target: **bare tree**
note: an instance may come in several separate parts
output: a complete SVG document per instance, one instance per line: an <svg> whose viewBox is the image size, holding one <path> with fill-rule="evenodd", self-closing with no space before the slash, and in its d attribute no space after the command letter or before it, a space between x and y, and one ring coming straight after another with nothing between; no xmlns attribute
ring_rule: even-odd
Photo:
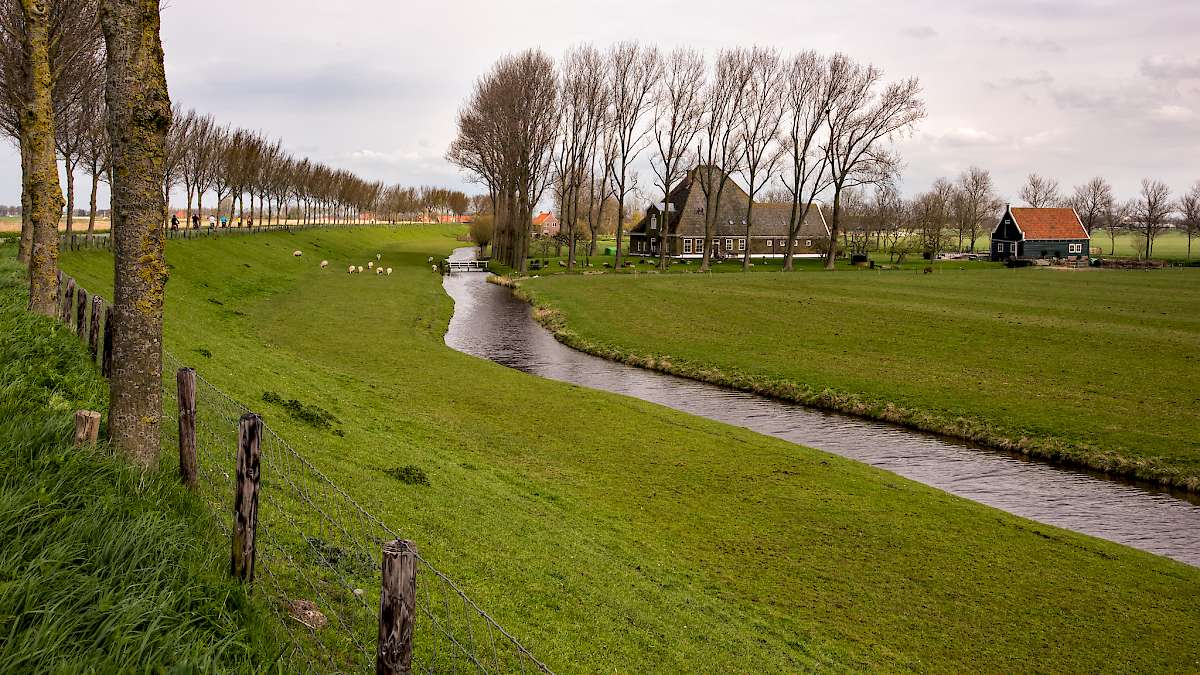
<svg viewBox="0 0 1200 675"><path fill-rule="evenodd" d="M1162 181L1147 178L1142 181L1139 196L1135 202L1129 228L1143 238L1142 257L1149 259L1153 253L1153 246L1157 237L1170 226L1169 218L1175 208L1170 198L1170 188Z"/></svg>
<svg viewBox="0 0 1200 675"><path fill-rule="evenodd" d="M953 207L954 223L958 238L958 249L962 252L964 238L969 242L967 251L974 251L978 238L985 223L990 223L1001 205L1000 201L995 192L994 185L990 172L978 167L970 167L959 176L953 198Z"/></svg>
<svg viewBox="0 0 1200 675"><path fill-rule="evenodd" d="M82 149L84 171L91 177L91 182L87 236L90 241L94 234L98 205L97 200L99 183L109 175L110 169L109 156L111 148L105 121L107 114L103 94L96 97L85 116L89 120Z"/></svg>
<svg viewBox="0 0 1200 675"><path fill-rule="evenodd" d="M590 45L583 45L569 51L563 61L561 85L563 113L561 117L560 146L555 159L557 179L559 187L560 221L567 234L568 257L567 266L569 271L575 269L577 233L584 183L588 180L605 118L607 92L606 61L599 51Z"/></svg>
<svg viewBox="0 0 1200 675"><path fill-rule="evenodd" d="M828 154L822 150L820 137L834 94L829 71L830 61L811 51L805 51L794 57L786 73L786 132L783 139L784 151L790 162L781 175L781 180L790 198L791 206L783 270L792 271L796 239L817 195L828 187Z"/></svg>
<svg viewBox="0 0 1200 675"><path fill-rule="evenodd" d="M840 228L841 194L845 189L880 182L893 174L898 160L880 145L885 141L910 129L925 116L925 106L919 97L920 86L916 77L885 86L882 91L875 91L883 74L873 66L863 66L842 55L835 55L831 61L830 76L834 94L826 117L827 137L826 151L830 167L833 196L830 245L826 253L825 269L835 269L837 242Z"/></svg>
<svg viewBox="0 0 1200 675"><path fill-rule="evenodd" d="M1187 237L1187 259L1191 260L1192 250L1192 240L1200 236L1200 181L1197 181L1187 193L1181 195L1177 208L1180 215L1180 223Z"/></svg>
<svg viewBox="0 0 1200 675"><path fill-rule="evenodd" d="M928 192L921 194L913 200L913 224L917 230L917 234L923 255L929 259L934 259L947 244L946 235L946 227L955 189L954 185L944 178L938 178Z"/></svg>
<svg viewBox="0 0 1200 675"><path fill-rule="evenodd" d="M737 123L742 141L741 173L747 182L748 200L744 220L744 231L747 244L743 258L743 271L749 271L752 247L751 240L754 207L758 192L773 178L781 154L779 146L779 131L786 101L781 60L776 50L755 47L750 54L750 76L743 105L737 112Z"/></svg>
<svg viewBox="0 0 1200 675"><path fill-rule="evenodd" d="M1019 195L1030 207L1037 208L1056 207L1063 203L1064 199L1061 194L1058 181L1053 179L1044 177L1036 173L1030 173L1025 184L1021 189Z"/></svg>
<svg viewBox="0 0 1200 675"><path fill-rule="evenodd" d="M159 0L101 0L100 15L107 48L107 75L108 127L112 145L113 182L112 193L115 272L113 314L113 372L110 381L109 433L115 444L141 466L149 468L157 463L160 439L163 294L167 277L161 221L166 138L171 122L171 105L167 89L161 42Z"/></svg>
<svg viewBox="0 0 1200 675"><path fill-rule="evenodd" d="M162 210L164 226L169 217L170 203L170 196L174 186L180 181L184 163L191 140L191 131L196 119L195 110L190 110L185 113L177 104L172 110L172 122L166 139L164 164L163 191L163 205Z"/></svg>
<svg viewBox="0 0 1200 675"><path fill-rule="evenodd" d="M1076 211L1089 234L1100 225L1105 214L1112 208L1113 194L1112 186L1101 177L1095 177L1086 183L1075 187L1073 197L1068 201Z"/></svg>
<svg viewBox="0 0 1200 675"><path fill-rule="evenodd" d="M618 206L615 267L620 270L622 264L626 198L632 186L630 166L649 143L649 129L642 121L652 105L652 95L662 71L661 55L655 47L643 46L635 42L621 42L610 48L608 55L609 66L607 72L610 78L607 89L612 109L611 127L616 151L612 158L610 177Z"/></svg>
<svg viewBox="0 0 1200 675"><path fill-rule="evenodd" d="M676 48L665 59L663 75L654 97L652 119L655 153L651 161L657 184L663 195L660 228L659 268L666 269L669 254L672 219L670 196L679 182L686 177L690 162L689 150L693 141L700 130L703 119L704 105L700 97L705 83L705 63L702 53L690 48Z"/></svg>
<svg viewBox="0 0 1200 675"><path fill-rule="evenodd" d="M750 52L743 49L725 50L718 55L712 80L704 95L706 105L705 122L700 134L697 156L703 165L695 170L691 180L698 181L705 198L705 241L700 271L708 271L722 196L732 173L739 168L742 155L742 139L738 132L738 119L752 75Z"/></svg>
<svg viewBox="0 0 1200 675"><path fill-rule="evenodd" d="M27 150L27 167L31 244L29 260L30 287L29 304L31 311L49 316L55 316L57 293L58 225L63 203L56 160L53 97L53 75L50 56L50 0L20 0L24 27L24 44L28 69L23 80L27 90L21 116L21 129Z"/></svg>

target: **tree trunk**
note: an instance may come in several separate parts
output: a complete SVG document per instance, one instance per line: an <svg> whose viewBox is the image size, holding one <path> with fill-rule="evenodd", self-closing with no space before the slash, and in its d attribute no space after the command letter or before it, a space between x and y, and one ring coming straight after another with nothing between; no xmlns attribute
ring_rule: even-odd
<svg viewBox="0 0 1200 675"><path fill-rule="evenodd" d="M837 243L839 232L841 186L835 184L834 191L833 207L831 218L830 235L824 268L827 270L834 270L837 250Z"/></svg>
<svg viewBox="0 0 1200 675"><path fill-rule="evenodd" d="M22 169L21 216L21 229L17 259L25 265L29 262L33 236L32 223L32 208L30 196L30 179L31 175L29 142L27 133L22 128L19 133L19 147Z"/></svg>
<svg viewBox="0 0 1200 675"><path fill-rule="evenodd" d="M87 234L89 243L90 243L94 234L95 223L97 214L97 200L98 186L100 179L100 175L98 167L93 164L92 179L89 207L89 217Z"/></svg>
<svg viewBox="0 0 1200 675"><path fill-rule="evenodd" d="M69 160L65 164L65 172L67 184L66 199L65 230L69 242L73 229L73 221L75 202L75 192L74 167Z"/></svg>
<svg viewBox="0 0 1200 675"><path fill-rule="evenodd" d="M162 213L161 186L165 172L165 138L172 121L161 47L159 0L101 0L100 15L107 48L107 73L108 129L112 144L113 183L112 188L115 279L113 311L113 370L110 382L110 435L115 445L142 467L149 468L157 464L160 442L163 293L167 276L164 235L157 226Z"/></svg>
<svg viewBox="0 0 1200 675"><path fill-rule="evenodd" d="M26 24L25 47L29 60L28 96L21 112L21 124L27 135L29 152L29 212L31 228L31 244L29 260L30 286L29 310L47 316L55 316L57 308L58 225L63 203L56 156L52 97L53 79L49 57L49 0L22 0L21 5Z"/></svg>

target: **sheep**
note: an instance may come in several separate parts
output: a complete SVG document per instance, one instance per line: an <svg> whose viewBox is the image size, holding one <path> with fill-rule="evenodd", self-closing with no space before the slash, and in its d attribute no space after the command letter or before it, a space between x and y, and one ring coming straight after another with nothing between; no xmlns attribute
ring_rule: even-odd
<svg viewBox="0 0 1200 675"><path fill-rule="evenodd" d="M363 273L363 267L361 266L357 266L356 269L356 273Z"/></svg>
<svg viewBox="0 0 1200 675"><path fill-rule="evenodd" d="M328 268L329 262L326 260L322 260L320 263L320 268L324 270L327 266Z"/></svg>
<svg viewBox="0 0 1200 675"><path fill-rule="evenodd" d="M434 259L431 255L426 262L432 263L434 260Z"/></svg>
<svg viewBox="0 0 1200 675"><path fill-rule="evenodd" d="M373 269L374 267L374 262L368 262L368 269Z"/></svg>
<svg viewBox="0 0 1200 675"><path fill-rule="evenodd" d="M298 257L302 256L302 251L298 250L294 250L292 254L294 257Z"/></svg>
<svg viewBox="0 0 1200 675"><path fill-rule="evenodd" d="M377 253L376 258L377 261L381 260L381 253Z"/></svg>
<svg viewBox="0 0 1200 675"><path fill-rule="evenodd" d="M378 267L380 268L376 268L376 274L379 275L383 274L384 271L382 267Z"/></svg>
<svg viewBox="0 0 1200 675"><path fill-rule="evenodd" d="M355 266L351 264L348 268L348 273L350 274L354 274L356 270Z"/></svg>
<svg viewBox="0 0 1200 675"><path fill-rule="evenodd" d="M391 267L387 267L389 268L386 268L386 274L390 276L392 274L393 270Z"/></svg>

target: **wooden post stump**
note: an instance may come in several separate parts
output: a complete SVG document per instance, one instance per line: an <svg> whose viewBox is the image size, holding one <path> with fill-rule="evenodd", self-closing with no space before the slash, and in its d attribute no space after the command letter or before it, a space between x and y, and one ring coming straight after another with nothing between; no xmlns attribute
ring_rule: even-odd
<svg viewBox="0 0 1200 675"><path fill-rule="evenodd" d="M113 338L112 326L113 316L113 307L110 305L105 307L104 317L102 359L102 364L101 368L102 374L105 378L111 378L112 374Z"/></svg>
<svg viewBox="0 0 1200 675"><path fill-rule="evenodd" d="M76 333L81 339L85 337L85 330L88 311L88 294L86 290L82 288L77 288L77 302Z"/></svg>
<svg viewBox="0 0 1200 675"><path fill-rule="evenodd" d="M246 583L252 582L254 577L258 495L260 479L260 463L261 419L256 413L246 413L240 418L236 467L236 488L234 508L234 525L232 537L231 572L233 576Z"/></svg>
<svg viewBox="0 0 1200 675"><path fill-rule="evenodd" d="M72 325L72 321L74 306L75 280L67 276L66 286L63 298L61 318L62 323L68 326Z"/></svg>
<svg viewBox="0 0 1200 675"><path fill-rule="evenodd" d="M97 441L101 417L100 413L95 411L82 410L75 412L75 424L74 443L77 448L86 445L95 445Z"/></svg>
<svg viewBox="0 0 1200 675"><path fill-rule="evenodd" d="M104 304L104 300L99 296L93 296L91 304L91 309L88 338L88 346L93 364L96 363L100 341L100 320Z"/></svg>
<svg viewBox="0 0 1200 675"><path fill-rule="evenodd" d="M384 545L382 559L382 577L376 669L376 675L410 675L412 663L416 592L416 549L414 541L396 539Z"/></svg>
<svg viewBox="0 0 1200 675"><path fill-rule="evenodd" d="M196 401L195 371L191 368L180 368L177 373L178 431L180 474L182 484L194 490L197 486L198 462L196 452L196 433L195 429Z"/></svg>

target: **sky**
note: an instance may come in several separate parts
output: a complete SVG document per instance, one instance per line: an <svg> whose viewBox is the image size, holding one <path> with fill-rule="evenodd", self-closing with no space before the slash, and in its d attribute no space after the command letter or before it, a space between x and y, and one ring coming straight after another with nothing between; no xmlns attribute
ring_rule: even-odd
<svg viewBox="0 0 1200 675"><path fill-rule="evenodd" d="M991 170L1001 196L1013 201L1028 172L1056 177L1066 189L1099 174L1112 182L1119 198L1133 197L1143 176L1162 179L1178 194L1200 179L1200 0L917 0L816 2L775 0L709 1L608 0L604 3L532 0L409 2L390 0L170 0L164 10L162 31L171 99L185 106L214 114L220 121L278 136L293 153L354 171L366 179L411 185L434 184L479 191L442 157L454 134L456 113L475 81L499 56L535 47L557 57L572 45L586 41L601 47L632 38L664 47L693 46L713 55L721 48L759 44L791 53L806 49L843 53L880 67L888 80L916 76L921 82L929 116L896 144L905 161L901 186L906 195L920 192L939 176L954 177L972 164ZM0 203L19 203L19 162L10 143L0 148Z"/></svg>

